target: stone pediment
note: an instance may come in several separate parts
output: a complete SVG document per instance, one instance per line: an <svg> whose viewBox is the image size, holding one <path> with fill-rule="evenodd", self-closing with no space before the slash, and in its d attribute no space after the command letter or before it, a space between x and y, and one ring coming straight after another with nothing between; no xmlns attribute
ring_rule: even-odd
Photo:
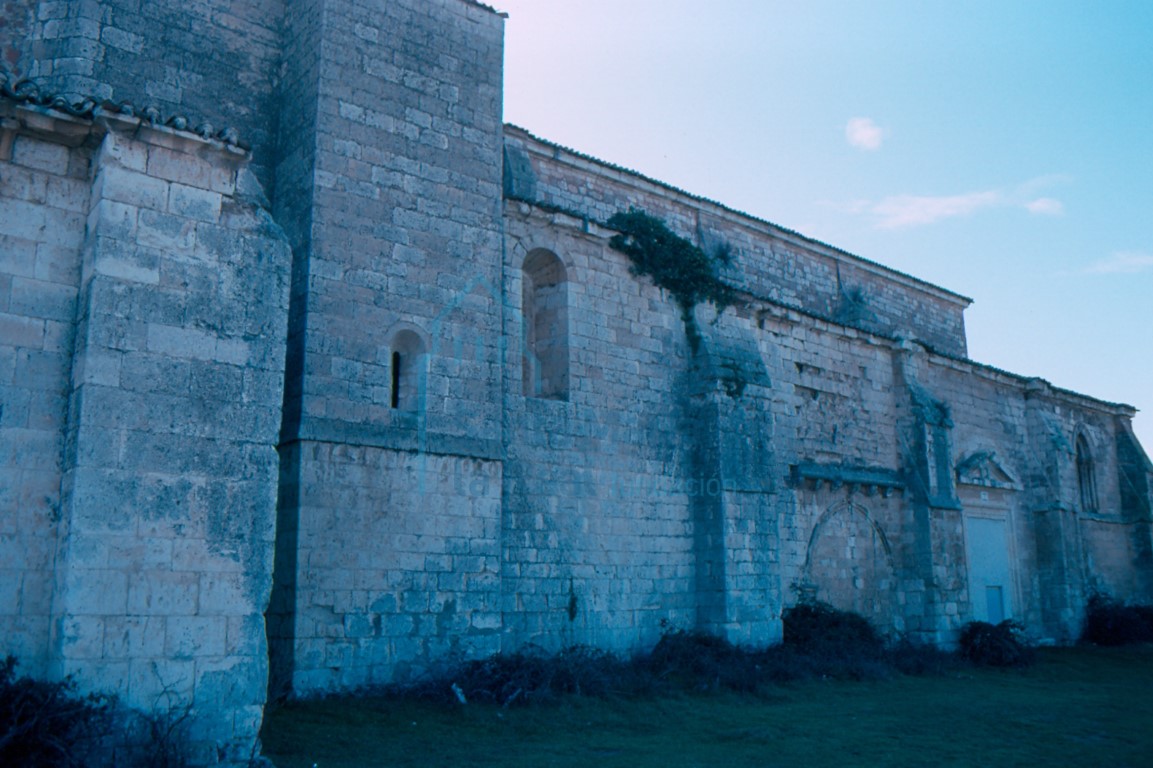
<svg viewBox="0 0 1153 768"><path fill-rule="evenodd" d="M1016 490L1020 489L1020 485L1012 475L998 462L994 453L990 451L979 451L971 454L956 465L957 484L994 488Z"/></svg>

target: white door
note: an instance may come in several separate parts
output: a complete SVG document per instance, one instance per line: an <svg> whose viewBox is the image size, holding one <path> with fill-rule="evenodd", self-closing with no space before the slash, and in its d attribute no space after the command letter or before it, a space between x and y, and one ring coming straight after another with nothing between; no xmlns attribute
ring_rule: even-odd
<svg viewBox="0 0 1153 768"><path fill-rule="evenodd" d="M979 517L965 517L966 552L968 560L969 589L974 619L995 624L1012 617L1012 574L1010 564L1007 520Z"/></svg>

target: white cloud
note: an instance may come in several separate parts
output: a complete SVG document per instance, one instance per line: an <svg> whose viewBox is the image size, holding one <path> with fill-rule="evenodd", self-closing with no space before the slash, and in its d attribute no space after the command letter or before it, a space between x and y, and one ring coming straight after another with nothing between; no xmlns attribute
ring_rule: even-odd
<svg viewBox="0 0 1153 768"><path fill-rule="evenodd" d="M1071 183L1075 180L1071 175L1063 173L1052 173L1035 177L1020 184L1016 187L1016 194L1023 199L1030 199L1040 194L1046 189L1056 186L1063 186Z"/></svg>
<svg viewBox="0 0 1153 768"><path fill-rule="evenodd" d="M998 190L948 196L919 196L903 195L887 197L870 206L868 211L878 217L877 227L883 229L896 229L931 224L945 219L968 215L980 209L996 206L1003 203L1003 195Z"/></svg>
<svg viewBox="0 0 1153 768"><path fill-rule="evenodd" d="M880 148L884 137L884 132L872 119L864 117L854 117L849 120L845 128L845 136L850 145L860 149L874 151Z"/></svg>
<svg viewBox="0 0 1153 768"><path fill-rule="evenodd" d="M893 195L875 201L858 199L839 207L848 214L873 217L877 229L900 229L928 225L949 219L968 216L987 209L1015 209L1027 211L1034 215L1054 217L1064 215L1064 204L1056 198L1036 196L1040 188L1064 180L1064 177L1050 176L1031 180L1019 185L952 195Z"/></svg>
<svg viewBox="0 0 1153 768"><path fill-rule="evenodd" d="M1097 261L1087 267L1084 272L1094 274L1135 274L1149 271L1153 273L1153 253L1148 253L1128 251L1114 253L1111 257Z"/></svg>
<svg viewBox="0 0 1153 768"><path fill-rule="evenodd" d="M1042 197L1025 203L1025 208L1031 213L1039 215L1056 216L1061 216L1064 212L1064 206L1060 201L1053 198Z"/></svg>

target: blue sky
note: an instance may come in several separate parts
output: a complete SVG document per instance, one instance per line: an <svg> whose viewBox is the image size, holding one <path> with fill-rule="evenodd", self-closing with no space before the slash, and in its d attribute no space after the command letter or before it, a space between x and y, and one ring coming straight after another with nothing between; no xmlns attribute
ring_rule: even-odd
<svg viewBox="0 0 1153 768"><path fill-rule="evenodd" d="M966 316L971 358L1063 387L1143 409L1133 423L1148 453L1153 449L1153 1L1015 2L832 2L821 0L492 0L509 18L506 24L505 119L545 138L627 167L972 297Z"/></svg>

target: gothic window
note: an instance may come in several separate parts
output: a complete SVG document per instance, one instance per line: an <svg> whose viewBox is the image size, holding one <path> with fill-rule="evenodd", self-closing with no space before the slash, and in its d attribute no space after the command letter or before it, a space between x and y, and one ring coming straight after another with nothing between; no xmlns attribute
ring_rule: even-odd
<svg viewBox="0 0 1153 768"><path fill-rule="evenodd" d="M933 489L937 497L944 500L953 499L955 495L951 465L951 453L948 426L943 423L931 426L931 438L932 444L931 453L934 464L933 475L935 481Z"/></svg>
<svg viewBox="0 0 1153 768"><path fill-rule="evenodd" d="M948 508L955 507L957 503L954 482L951 439L950 433L953 425L948 404L933 397L930 392L914 384L910 388L914 407L919 421L917 441L920 454L917 458L918 475L923 475L920 479L931 506Z"/></svg>
<svg viewBox="0 0 1153 768"><path fill-rule="evenodd" d="M1092 513L1097 511L1098 504L1095 482L1095 466L1090 452L1088 443L1083 435L1078 435L1076 442L1076 465L1081 511Z"/></svg>
<svg viewBox="0 0 1153 768"><path fill-rule="evenodd" d="M390 406L397 411L416 412L421 402L426 372L426 356L425 344L419 335L411 330L402 330L395 335L391 345L390 368Z"/></svg>
<svg viewBox="0 0 1153 768"><path fill-rule="evenodd" d="M523 268L522 318L523 322L523 391L526 396L567 400L569 388L569 367L567 293L567 279L564 265L556 255L546 250L535 250L526 257Z"/></svg>

